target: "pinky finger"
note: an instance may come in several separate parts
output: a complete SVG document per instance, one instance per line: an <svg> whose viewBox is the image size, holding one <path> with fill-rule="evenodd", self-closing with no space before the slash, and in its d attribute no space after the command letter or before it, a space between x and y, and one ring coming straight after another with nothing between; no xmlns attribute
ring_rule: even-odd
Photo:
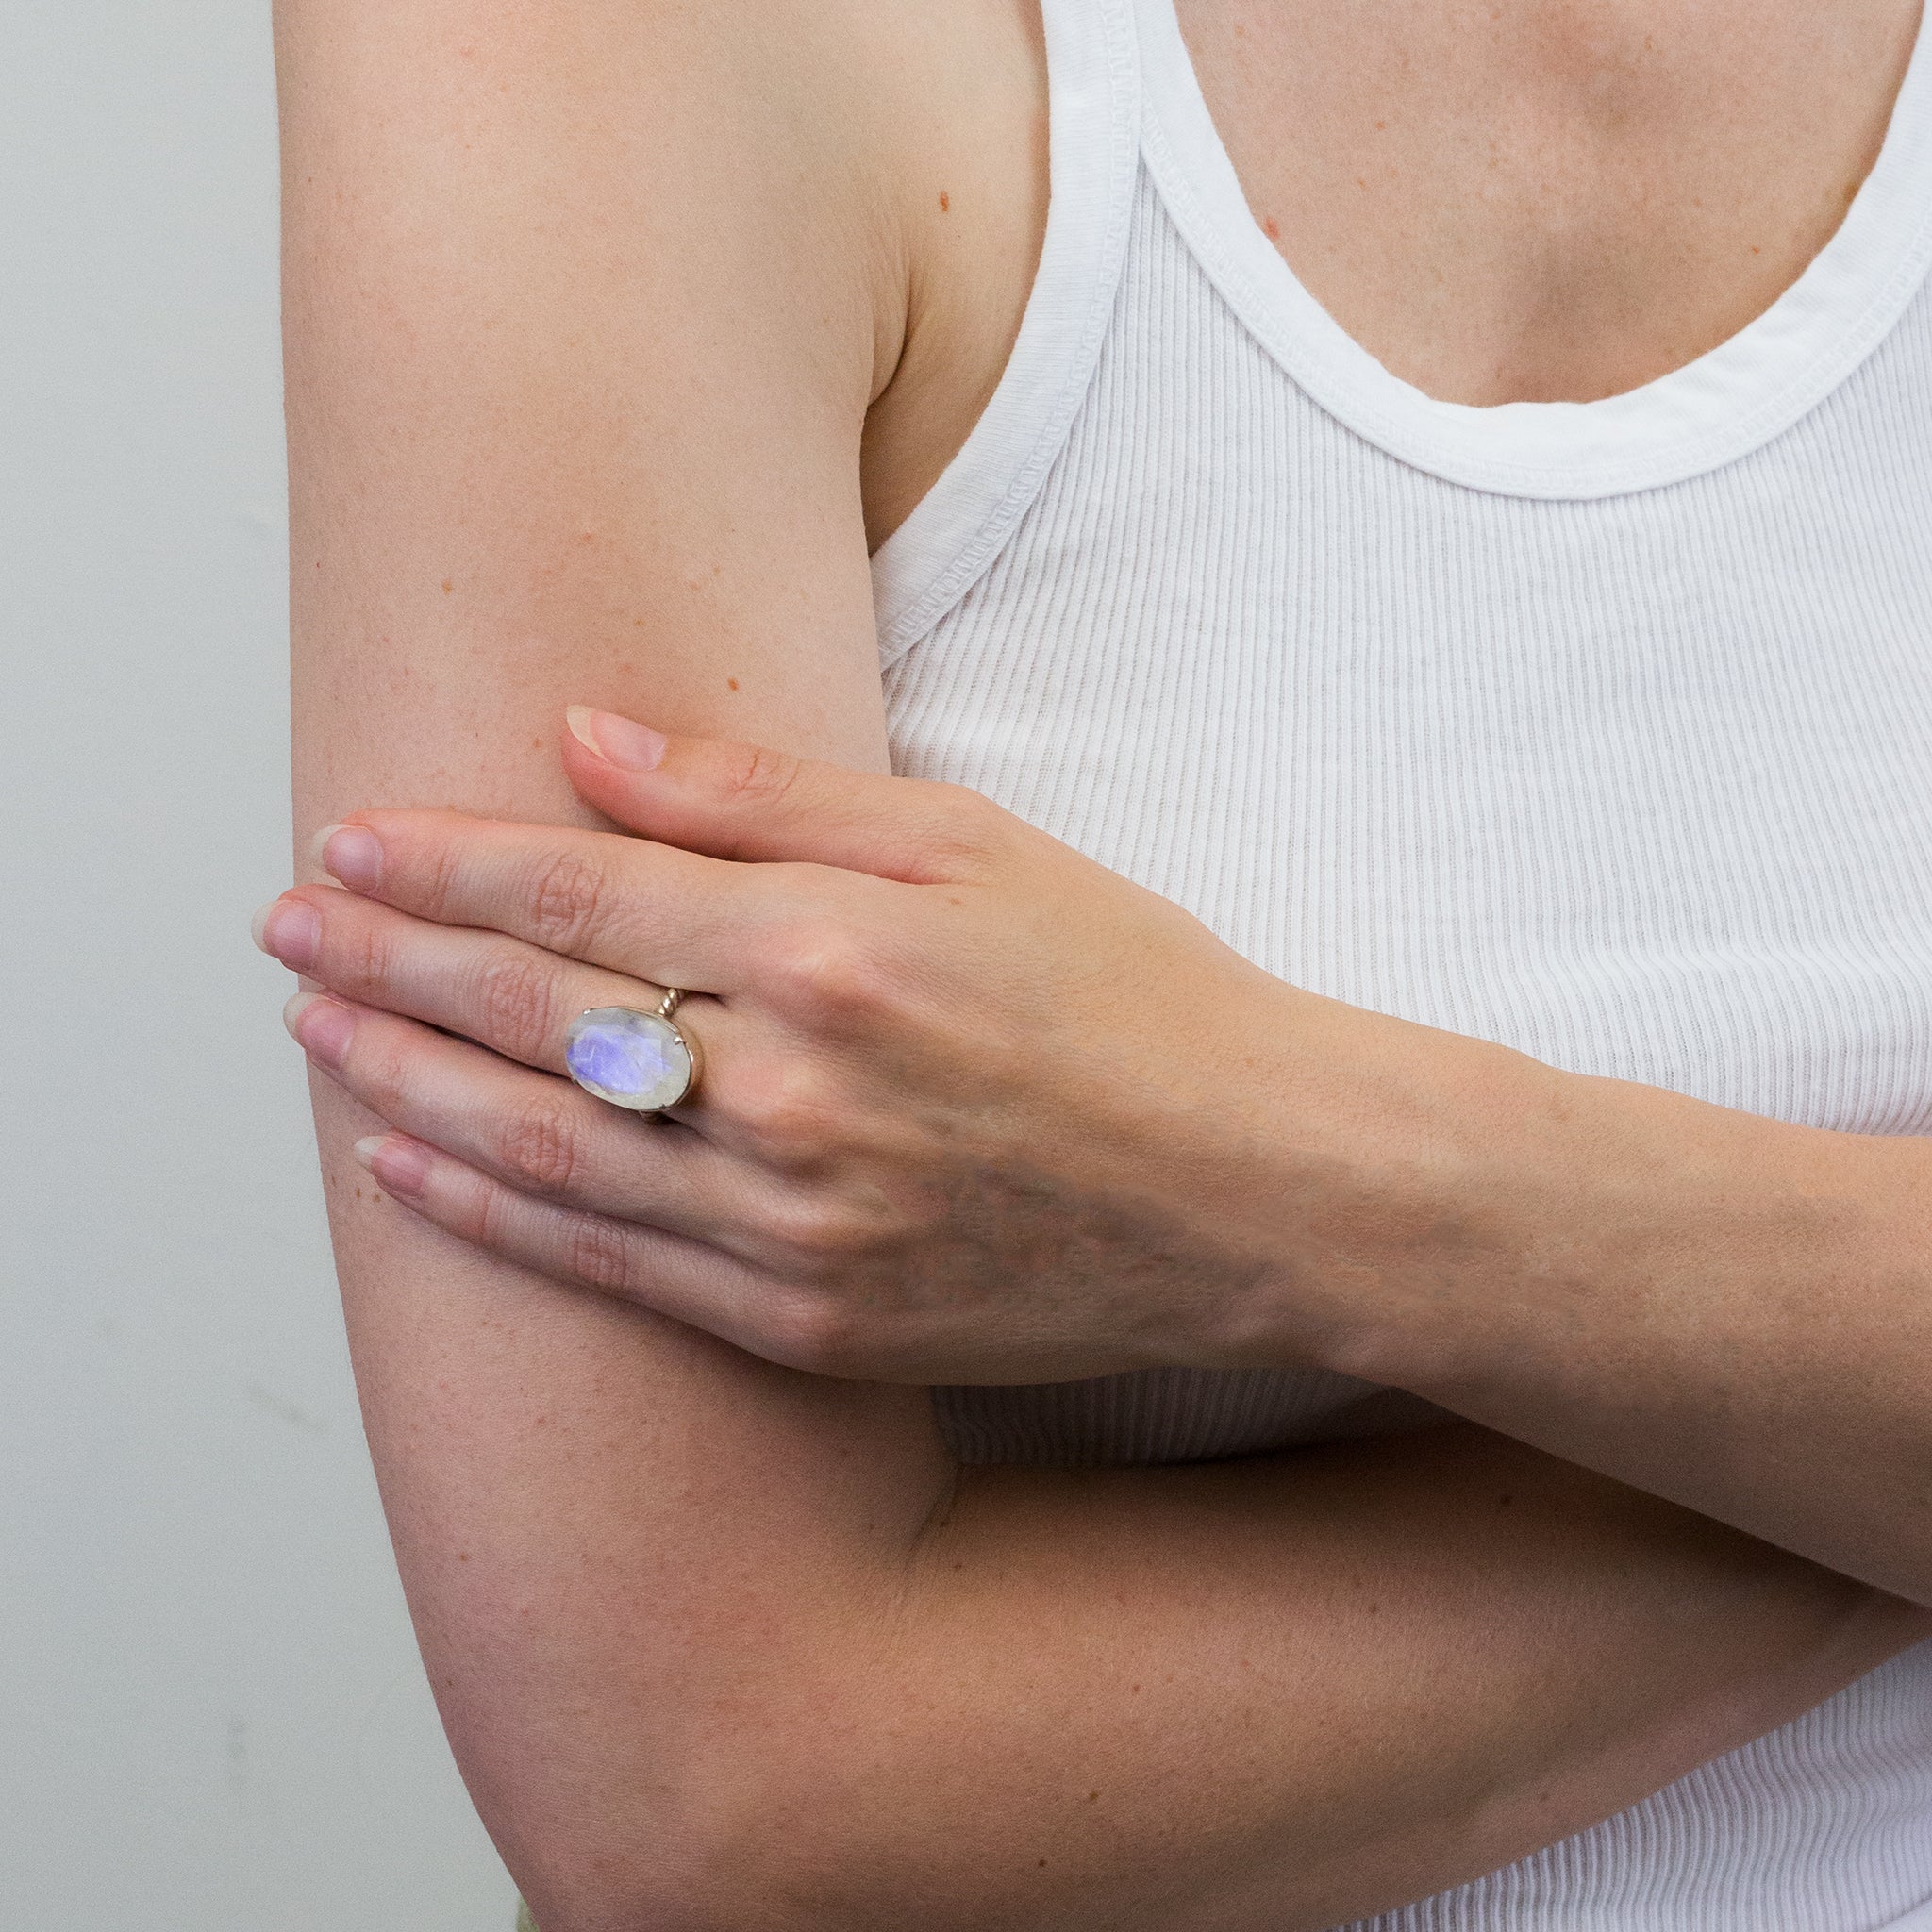
<svg viewBox="0 0 1932 1932"><path fill-rule="evenodd" d="M392 1132L357 1141L354 1155L395 1201L458 1240L561 1282L652 1309L788 1367L810 1366L791 1357L782 1311L791 1296L783 1284L711 1246L676 1234L554 1204L525 1195L411 1136Z"/></svg>

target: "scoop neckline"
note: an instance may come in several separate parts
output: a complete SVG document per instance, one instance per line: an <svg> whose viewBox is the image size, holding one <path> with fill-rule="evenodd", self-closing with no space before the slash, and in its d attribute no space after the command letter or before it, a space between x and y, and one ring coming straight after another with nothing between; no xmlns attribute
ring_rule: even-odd
<svg viewBox="0 0 1932 1932"><path fill-rule="evenodd" d="M1879 155L1836 231L1798 278L1750 324L1703 356L1639 388L1590 402L1513 402L1484 407L1439 400L1392 374L1326 312L1267 237L1255 216L1207 104L1172 0L1136 0L1144 107L1145 158L1170 214L1208 275L1251 334L1314 401L1369 442L1415 468L1491 493L1547 499L1600 499L1685 481L1738 459L1785 432L1832 391L1884 341L1932 268L1932 40L1924 8Z"/></svg>

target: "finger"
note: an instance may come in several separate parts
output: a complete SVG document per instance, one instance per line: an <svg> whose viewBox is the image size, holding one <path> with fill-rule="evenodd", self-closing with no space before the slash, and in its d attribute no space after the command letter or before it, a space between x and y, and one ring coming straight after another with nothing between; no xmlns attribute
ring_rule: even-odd
<svg viewBox="0 0 1932 1932"><path fill-rule="evenodd" d="M750 1211L752 1193L742 1171L695 1132L646 1123L597 1101L568 1081L516 1066L481 1049L391 1014L348 1005L331 995L302 993L288 1003L289 1030L319 1067L383 1120L479 1169L520 1192L707 1241L732 1254L758 1245L761 1218Z"/></svg>
<svg viewBox="0 0 1932 1932"><path fill-rule="evenodd" d="M444 926L325 885L294 888L258 914L258 942L285 964L324 987L341 1005L379 1009L462 1036L508 1061L569 1077L566 1051L570 1023L579 1014L599 1006L654 1008L659 989L634 978L586 966L491 931ZM750 1005L737 1007L701 995L679 1008L675 1024L702 1055L702 1070L692 1097L663 1110L668 1118L693 1128L716 1149L749 1166L797 1176L813 1172L823 1154L797 1107L797 1049L774 1050L767 1022ZM591 1106L626 1124L620 1110L584 1094Z"/></svg>
<svg viewBox="0 0 1932 1932"><path fill-rule="evenodd" d="M670 846L612 834L479 819L445 810L367 811L317 834L317 858L340 882L356 892L445 925L491 928L560 955L666 985L717 993L741 991L784 921L795 913L803 883L786 869L735 866Z"/></svg>
<svg viewBox="0 0 1932 1932"><path fill-rule="evenodd" d="M465 1037L510 1059L552 1073L568 1073L565 1051L570 1022L588 1008L610 1006L653 1008L662 997L663 988L560 957L527 942L484 929L441 925L330 886L308 886L284 893L258 917L258 944L286 966L351 1001L407 1016ZM715 1047L723 1008L714 1008L705 1044Z"/></svg>
<svg viewBox="0 0 1932 1932"><path fill-rule="evenodd" d="M391 1134L357 1142L357 1156L396 1201L461 1241L558 1280L646 1307L790 1367L811 1368L815 1331L811 1309L774 1278L698 1241L673 1233L549 1203L518 1191L415 1138Z"/></svg>
<svg viewBox="0 0 1932 1932"><path fill-rule="evenodd" d="M708 738L669 737L614 714L573 706L563 744L565 770L581 795L604 814L648 838L720 858L757 861L793 860L833 866L914 884L973 878L1020 829L1020 822L968 787L863 772L753 744Z"/></svg>

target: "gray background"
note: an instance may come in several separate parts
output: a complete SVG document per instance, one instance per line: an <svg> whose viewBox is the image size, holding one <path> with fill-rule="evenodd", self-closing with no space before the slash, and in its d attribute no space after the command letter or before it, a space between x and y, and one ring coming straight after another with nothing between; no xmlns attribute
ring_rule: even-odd
<svg viewBox="0 0 1932 1932"><path fill-rule="evenodd" d="M299 1059L278 1024L288 976L248 944L248 915L287 881L285 537L276 314L275 125L267 0L8 0L0 31L0 1924L46 1932L508 1932L513 1890L467 1801L431 1706L391 1564L354 1400L311 1158Z"/></svg>

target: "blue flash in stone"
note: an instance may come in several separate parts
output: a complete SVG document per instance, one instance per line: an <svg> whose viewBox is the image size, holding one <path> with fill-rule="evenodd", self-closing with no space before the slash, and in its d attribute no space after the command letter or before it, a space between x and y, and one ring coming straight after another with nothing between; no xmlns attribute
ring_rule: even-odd
<svg viewBox="0 0 1932 1932"><path fill-rule="evenodd" d="M690 1049L670 1020L637 1009L612 1007L590 1009L571 1024L567 1039L566 1063L572 1078L587 1091L611 1104L636 1110L652 1110L676 1103L689 1088L693 1068Z"/></svg>

